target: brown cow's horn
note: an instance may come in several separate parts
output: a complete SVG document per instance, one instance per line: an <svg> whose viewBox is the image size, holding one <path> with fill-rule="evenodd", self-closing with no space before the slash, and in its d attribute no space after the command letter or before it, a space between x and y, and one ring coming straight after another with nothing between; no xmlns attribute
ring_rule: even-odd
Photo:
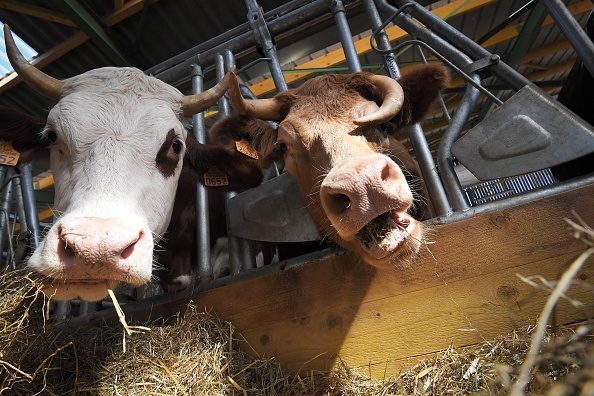
<svg viewBox="0 0 594 396"><path fill-rule="evenodd" d="M206 91L193 95L184 96L182 104L182 109L184 116L190 116L201 112L216 104L218 100L222 97L229 88L230 79L230 75L235 68L234 66L231 71L226 74L215 86Z"/></svg>
<svg viewBox="0 0 594 396"><path fill-rule="evenodd" d="M388 121L401 111L404 101L404 95L403 90L399 83L390 77L378 75L374 75L372 78L372 82L382 95L383 99L381 107L375 113L354 120L354 124L362 126L369 125L377 125Z"/></svg>
<svg viewBox="0 0 594 396"><path fill-rule="evenodd" d="M284 114L281 114L278 101L273 98L271 99L267 99L245 100L242 95L237 78L234 73L231 77L230 91L231 101L235 111L241 115L248 116L252 116L260 119L274 121L280 121L284 118Z"/></svg>
<svg viewBox="0 0 594 396"><path fill-rule="evenodd" d="M4 34L7 54L10 62L17 74L30 86L38 93L56 102L59 100L60 92L63 86L63 82L47 75L28 62L17 48L11 33L9 26L4 24Z"/></svg>

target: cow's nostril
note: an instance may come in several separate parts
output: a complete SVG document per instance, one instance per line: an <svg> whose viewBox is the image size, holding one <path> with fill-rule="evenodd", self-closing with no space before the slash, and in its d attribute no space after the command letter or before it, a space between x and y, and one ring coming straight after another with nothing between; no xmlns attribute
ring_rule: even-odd
<svg viewBox="0 0 594 396"><path fill-rule="evenodd" d="M128 258L132 255L134 251L134 247L136 244L136 242L134 242L124 249L120 255L123 259L127 259Z"/></svg>
<svg viewBox="0 0 594 396"><path fill-rule="evenodd" d="M328 198L327 202L328 208L332 213L339 214L344 212L350 208L352 203L350 198L347 195L339 193L332 194L328 194Z"/></svg>
<svg viewBox="0 0 594 396"><path fill-rule="evenodd" d="M139 242L142 237L142 232L141 232L136 240L130 244L121 252L120 256L124 259L128 259L134 252L136 244Z"/></svg>
<svg viewBox="0 0 594 396"><path fill-rule="evenodd" d="M387 165L382 169L381 173L381 177L383 181L386 181L392 178L392 174L390 166Z"/></svg>
<svg viewBox="0 0 594 396"><path fill-rule="evenodd" d="M72 246L68 245L68 243L62 238L60 238L58 244L58 251L60 256L64 259L72 258L75 257L75 252Z"/></svg>

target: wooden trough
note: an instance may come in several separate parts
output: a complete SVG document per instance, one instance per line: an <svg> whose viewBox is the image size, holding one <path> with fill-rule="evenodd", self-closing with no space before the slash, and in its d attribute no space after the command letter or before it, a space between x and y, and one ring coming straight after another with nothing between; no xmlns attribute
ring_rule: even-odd
<svg viewBox="0 0 594 396"><path fill-rule="evenodd" d="M536 322L548 294L525 283L516 274L528 277L537 275L549 280L556 280L574 259L585 250L585 245L574 238L563 218L574 218L572 211L577 212L588 224L594 224L594 185L583 185L564 192L494 212L472 215L462 220L432 227L429 243L419 259L409 268L377 271L357 262L348 253L340 253L321 261L295 266L164 303L152 304L126 312L137 322L169 317L176 311L183 311L190 301L232 323L245 339L245 350L262 356L273 357L293 372L331 369L341 362L351 367L362 367L375 378L397 373L403 367L451 346L464 347L484 341ZM556 309L556 324L574 323L590 317L588 309L578 310L565 300ZM567 295L590 307L594 306L594 295L583 287L573 286ZM589 282L594 272L587 263L577 278Z"/></svg>

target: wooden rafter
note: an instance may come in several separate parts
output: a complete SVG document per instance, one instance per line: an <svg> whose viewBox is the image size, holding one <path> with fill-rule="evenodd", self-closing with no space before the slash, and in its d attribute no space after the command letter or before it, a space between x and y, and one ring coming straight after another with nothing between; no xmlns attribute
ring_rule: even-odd
<svg viewBox="0 0 594 396"><path fill-rule="evenodd" d="M88 38L84 33L78 32L57 46L45 52L32 60L31 63L40 69L53 62L72 50L86 42ZM141 11L146 0L130 0L124 4L124 6L103 18L103 22L108 26L112 26ZM20 77L16 73L12 72L7 76L0 80L0 93L1 93L12 87L21 81ZM159 0L148 0L152 4Z"/></svg>
<svg viewBox="0 0 594 396"><path fill-rule="evenodd" d="M42 19L61 24L73 27L76 27L75 23L64 15L56 11L18 1L10 0L0 0L0 8L1 8Z"/></svg>

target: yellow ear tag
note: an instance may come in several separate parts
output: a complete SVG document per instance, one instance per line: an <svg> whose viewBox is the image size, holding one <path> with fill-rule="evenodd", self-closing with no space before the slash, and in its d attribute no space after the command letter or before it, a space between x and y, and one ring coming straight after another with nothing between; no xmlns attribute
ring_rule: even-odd
<svg viewBox="0 0 594 396"><path fill-rule="evenodd" d="M219 168L212 166L204 175L204 182L205 186L211 187L224 186L228 186L229 182L226 174L218 169Z"/></svg>
<svg viewBox="0 0 594 396"><path fill-rule="evenodd" d="M8 141L0 140L0 165L16 166L20 155L20 153L13 148L12 143Z"/></svg>
<svg viewBox="0 0 594 396"><path fill-rule="evenodd" d="M242 138L240 141L236 141L236 149L241 153L250 157L254 159L258 159L260 158L256 150L251 146L249 142Z"/></svg>

